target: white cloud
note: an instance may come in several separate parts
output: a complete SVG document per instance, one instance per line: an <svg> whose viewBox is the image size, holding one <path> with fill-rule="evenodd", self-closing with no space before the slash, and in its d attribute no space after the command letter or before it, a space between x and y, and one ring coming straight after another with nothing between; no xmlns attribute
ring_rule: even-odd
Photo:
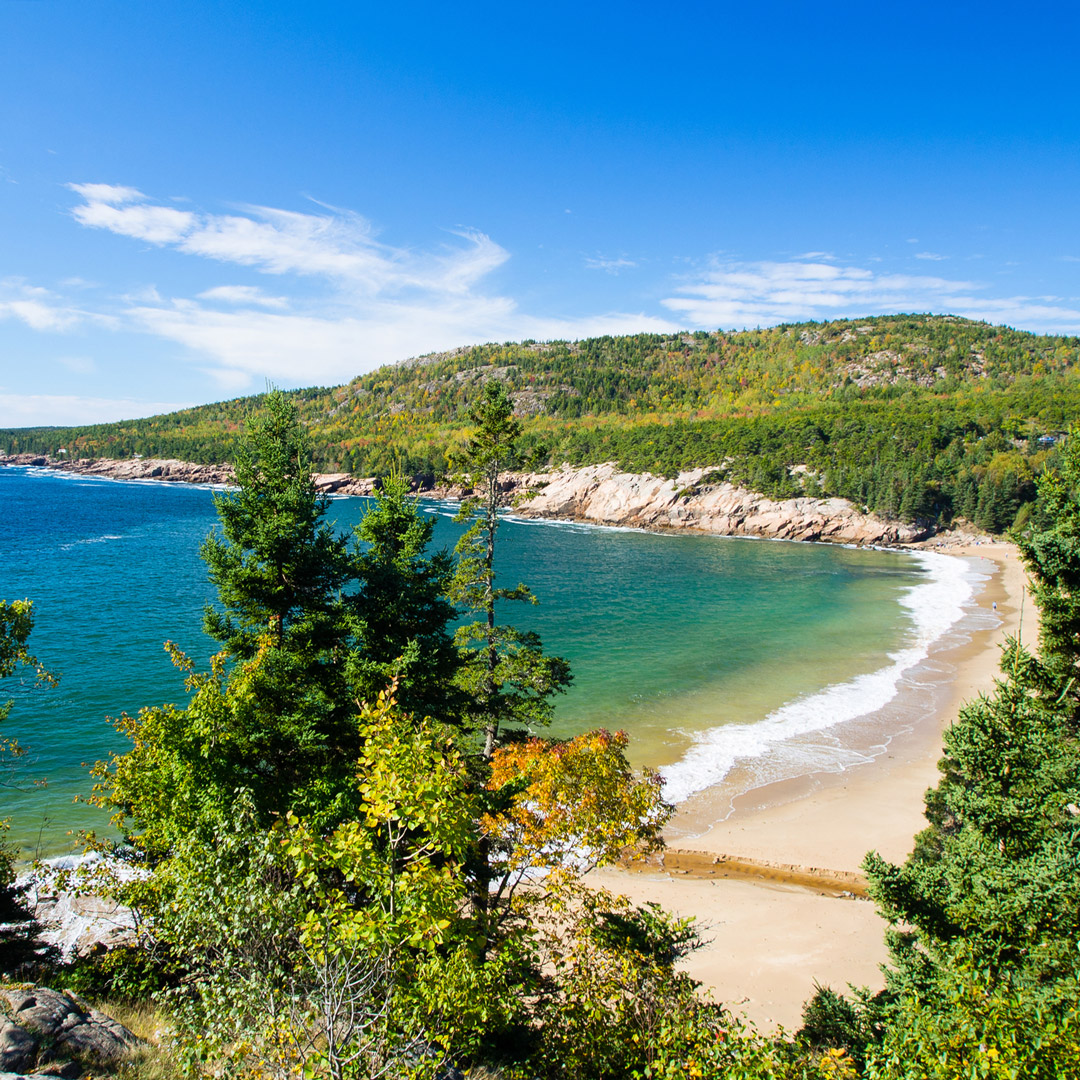
<svg viewBox="0 0 1080 1080"><path fill-rule="evenodd" d="M927 261L943 261L948 259L948 256L928 251L914 253L914 258Z"/></svg>
<svg viewBox="0 0 1080 1080"><path fill-rule="evenodd" d="M214 214L183 210L154 203L134 188L92 185L68 185L86 201L71 212L77 221L88 227L101 228L159 246L172 246L183 252L279 275L289 273L327 278L339 287L370 296L413 289L443 293L463 293L509 257L507 252L483 233L466 227L450 231L465 243L431 253L419 253L378 243L368 220L351 212L312 214L255 206L244 208L244 213Z"/></svg>
<svg viewBox="0 0 1080 1080"><path fill-rule="evenodd" d="M427 251L390 246L378 240L370 223L360 215L326 206L318 213L302 213L265 207L246 207L235 213L216 214L161 205L134 189L102 185L71 185L85 202L72 211L79 223L214 261L248 268L280 278L288 274L322 280L322 288L306 288L302 296L271 295L256 286L226 285L204 289L193 298L163 299L156 288L147 288L124 296L122 318L131 327L185 346L212 366L208 369L220 386L237 391L267 377L284 382L338 382L387 362L462 344L530 337L539 339L677 328L665 318L637 313L606 313L577 320L539 318L520 311L513 299L484 290L485 280L510 257L505 249L479 230L463 227L447 231L452 240ZM624 259L609 261L610 270L634 264Z"/></svg>
<svg viewBox="0 0 1080 1080"><path fill-rule="evenodd" d="M765 326L811 319L825 319L910 311L949 313L1027 328L1073 333L1080 331L1080 311L1062 298L1019 296L996 298L979 295L985 286L979 283L933 276L887 273L861 267L791 261L787 262L716 263L696 281L677 288L679 294L661 302L696 327L732 327Z"/></svg>
<svg viewBox="0 0 1080 1080"><path fill-rule="evenodd" d="M623 269L633 268L637 266L637 262L622 257L618 258L606 258L598 255L597 257L585 257L584 262L586 267L590 269L599 269L611 274L616 274Z"/></svg>
<svg viewBox="0 0 1080 1080"><path fill-rule="evenodd" d="M283 309L289 306L288 298L277 296L269 296L256 286L227 285L212 288L199 293L198 298L227 304L240 305L253 305L266 308Z"/></svg>
<svg viewBox="0 0 1080 1080"><path fill-rule="evenodd" d="M67 185L69 189L84 197L87 203L101 203L109 205L122 205L126 203L146 201L146 197L137 189L130 187L97 183L78 184L72 183Z"/></svg>
<svg viewBox="0 0 1080 1080"><path fill-rule="evenodd" d="M60 332L70 329L83 318L83 313L61 302L53 293L43 288L29 285L19 279L6 279L0 283L0 321L11 318L21 321L34 330Z"/></svg>
<svg viewBox="0 0 1080 1080"><path fill-rule="evenodd" d="M188 407L191 403L143 402L127 399L113 399L67 395L10 394L0 392L0 428L40 426L69 426L110 422L144 417Z"/></svg>

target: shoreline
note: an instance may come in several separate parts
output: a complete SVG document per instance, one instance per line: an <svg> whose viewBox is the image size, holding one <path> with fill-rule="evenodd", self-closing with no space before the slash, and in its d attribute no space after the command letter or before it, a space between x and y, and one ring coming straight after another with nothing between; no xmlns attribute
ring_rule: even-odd
<svg viewBox="0 0 1080 1080"><path fill-rule="evenodd" d="M1014 547L1005 543L939 534L918 544L865 544L893 551L930 551L968 560L990 576L978 583L966 606L988 615L982 624L960 631L968 639L933 642L926 662L949 667L936 683L933 709L909 729L872 742L871 759L835 772L812 772L733 793L722 786L705 789L682 805L667 830L669 846L662 863L594 875L594 880L638 903L655 900L678 915L694 915L704 928L707 945L686 962L687 970L734 1012L743 1012L762 1028L798 1026L801 1008L816 982L842 991L848 983L880 987L879 965L885 961L884 924L864 897L866 887L859 868L864 854L873 847L891 862L901 861L910 850L915 833L923 827L922 797L936 781L942 733L962 702L992 688L998 657L997 643L1018 626L1025 577ZM1030 643L1037 629L1034 606L1025 604L1023 641ZM636 525L635 531L702 532L687 521L679 528ZM989 608L996 600L1000 623L990 626ZM619 525L590 519L585 524L601 528ZM111 477L162 482L164 477Z"/></svg>
<svg viewBox="0 0 1080 1080"><path fill-rule="evenodd" d="M919 546L969 560L986 560L978 569L992 572L969 602L976 611L991 614L996 601L998 623L963 631L969 638L932 648L928 663L947 666L929 714L889 740L880 756L838 772L816 772L732 794L719 787L700 793L678 809L667 830L669 846L657 864L594 874L594 881L639 903L654 901L681 916L696 916L707 944L684 963L687 971L728 1008L745 1014L762 1029L799 1027L802 1004L812 995L815 982L843 992L849 983L879 989L884 983L878 966L887 961L883 922L866 896L860 862L871 848L892 862L901 862L912 849L915 834L924 827L923 795L937 781L943 734L964 702L993 689L1001 642L1022 629L1021 641L1032 646L1037 638L1036 608L1026 599L1026 575L1014 546L999 542L933 548L932 543Z"/></svg>

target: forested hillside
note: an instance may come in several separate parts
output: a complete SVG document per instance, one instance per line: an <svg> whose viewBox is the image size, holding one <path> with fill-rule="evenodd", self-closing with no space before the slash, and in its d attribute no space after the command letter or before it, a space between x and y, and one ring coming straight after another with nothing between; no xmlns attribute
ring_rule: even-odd
<svg viewBox="0 0 1080 1080"><path fill-rule="evenodd" d="M371 476L399 468L428 483L446 474L466 435L466 411L487 379L503 380L524 423L525 465L589 464L613 459L629 470L671 474L686 466L716 465L719 475L773 497L807 493L845 496L888 518L944 520L961 516L994 531L1005 530L1034 498L1034 477L1055 453L1060 435L1080 412L1080 338L1036 335L949 316L899 315L728 333L647 334L563 342L486 345L435 354L381 368L344 386L293 391L322 469ZM0 432L0 450L90 457L163 456L201 462L231 461L237 432L259 396L214 404L142 420L80 428L50 428Z"/></svg>

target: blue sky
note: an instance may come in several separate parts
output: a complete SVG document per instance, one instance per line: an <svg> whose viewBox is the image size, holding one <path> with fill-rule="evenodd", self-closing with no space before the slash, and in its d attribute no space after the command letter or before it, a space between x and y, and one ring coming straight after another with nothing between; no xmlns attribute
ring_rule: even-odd
<svg viewBox="0 0 1080 1080"><path fill-rule="evenodd" d="M727 329L805 319L911 310L957 313L1032 330L1080 333L1080 95L1071 55L1080 21L1075 5L798 3L568 4L119 3L0 0L0 427L120 419L278 386L333 385L388 361L478 342L686 328Z"/></svg>

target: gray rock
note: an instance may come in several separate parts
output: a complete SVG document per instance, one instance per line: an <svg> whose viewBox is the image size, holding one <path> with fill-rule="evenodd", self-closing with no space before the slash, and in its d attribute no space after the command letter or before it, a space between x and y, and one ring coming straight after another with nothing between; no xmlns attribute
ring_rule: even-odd
<svg viewBox="0 0 1080 1080"><path fill-rule="evenodd" d="M16 1070L32 1067L37 1048L37 1041L32 1035L4 1016L0 1015L0 1069L9 1070Z"/></svg>
<svg viewBox="0 0 1080 1080"><path fill-rule="evenodd" d="M26 989L0 988L0 998L10 1006L12 1018L18 1026L33 1034L62 1054L76 1057L91 1064L108 1067L123 1061L139 1046L140 1040L122 1024L88 1005L70 993L62 994L46 988Z"/></svg>

